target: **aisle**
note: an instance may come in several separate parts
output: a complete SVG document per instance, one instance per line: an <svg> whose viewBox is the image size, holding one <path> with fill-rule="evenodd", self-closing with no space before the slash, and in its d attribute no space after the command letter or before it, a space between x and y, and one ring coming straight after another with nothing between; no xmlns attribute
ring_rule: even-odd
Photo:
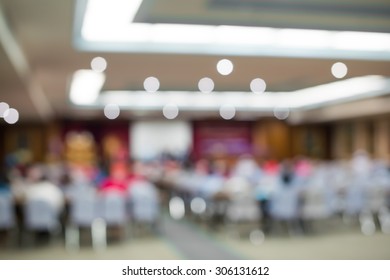
<svg viewBox="0 0 390 280"><path fill-rule="evenodd" d="M201 259L210 260L227 260L242 259L242 257L221 244L211 236L204 232L199 228L189 222L172 220L171 218L165 217L162 224L161 233L171 245L184 259L197 260Z"/></svg>

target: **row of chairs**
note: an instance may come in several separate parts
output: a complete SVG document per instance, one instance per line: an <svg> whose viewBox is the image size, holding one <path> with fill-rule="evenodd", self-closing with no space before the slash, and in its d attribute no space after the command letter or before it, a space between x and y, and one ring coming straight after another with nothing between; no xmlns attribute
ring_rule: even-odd
<svg viewBox="0 0 390 280"><path fill-rule="evenodd" d="M220 200L202 195L198 190L202 186L189 188L184 185L197 184L196 180L182 178L176 184L177 189L196 190L192 192L187 191L183 201L187 204L186 209L191 209L194 215L200 216L204 220L209 220L212 224L214 216L220 216L224 222L230 225L239 224L245 222L251 222L257 228L256 221L261 223L262 219L285 222L292 224L302 226L306 223L320 222L339 216L353 218L359 222L363 233L369 233L366 229L370 221L377 220L382 232L389 233L389 207L388 203L389 193L389 187L385 180L361 181L360 178L353 180L341 191L329 185L315 184L314 180L305 185L304 181L299 181L296 185L288 187L272 187L268 195L268 202L267 213L263 213L256 194L244 179L234 177L223 182L224 187L217 187L220 189L229 190L230 194L228 199ZM196 205L205 205L192 209L191 205L196 201ZM205 180L198 180L204 185ZM216 180L219 185L223 181Z"/></svg>
<svg viewBox="0 0 390 280"><path fill-rule="evenodd" d="M140 182L133 185L130 190L128 199L121 194L114 192L109 192L100 197L94 192L86 192L82 191L71 200L71 204L69 216L68 226L66 230L66 244L67 248L79 248L80 240L80 233L79 229L86 228L90 229L93 247L99 249L106 247L107 233L107 227L116 228L120 230L122 239L126 237L130 221L134 229L145 224L156 227L159 219L159 209L160 205L158 192L154 186L147 182Z"/></svg>
<svg viewBox="0 0 390 280"><path fill-rule="evenodd" d="M181 177L179 181L172 186L172 192L174 197L170 200L175 202L176 210L181 205L182 213L184 214L177 216L181 218L185 216L190 217L203 222L215 229L222 225L226 227L233 234L241 234L241 228L251 228L258 228L258 224L262 217L262 213L249 184L245 179L238 177L232 177L226 181L220 180L215 177L210 177L209 181L205 178L197 178L191 177L187 178ZM175 213L170 213L173 218L177 217ZM224 184L223 191L221 185Z"/></svg>
<svg viewBox="0 0 390 280"><path fill-rule="evenodd" d="M18 218L21 218L16 215L16 210L17 208L14 203L14 199L11 193L2 193L0 196L0 231L12 233L14 237L18 237L20 241L25 241L27 238L27 233L34 232L43 232L56 233L60 231L61 225L58 212L50 204L45 201L36 199L25 201L21 208L23 217L21 225Z"/></svg>
<svg viewBox="0 0 390 280"><path fill-rule="evenodd" d="M9 193L1 193L0 196L0 230L9 230L15 227L16 223L16 220L14 210L14 204L12 195Z"/></svg>
<svg viewBox="0 0 390 280"><path fill-rule="evenodd" d="M68 212L66 220L61 224L60 214L48 202L41 200L26 200L23 205L23 225L24 231L30 232L41 231L46 231L53 235L62 232L62 226L64 227L65 237L65 244L68 249L78 249L80 246L80 229L89 229L91 233L92 245L97 249L105 248L107 244L107 229L112 228L118 228L121 233L122 239L126 237L129 224L135 227L141 225L147 224L155 227L158 221L160 212L159 195L155 186L148 182L138 182L131 187L129 195L127 197L115 192L109 192L101 195L93 191L82 188L74 191L68 202ZM0 196L0 230L10 230L16 228L17 225L13 197L9 194L4 194Z"/></svg>

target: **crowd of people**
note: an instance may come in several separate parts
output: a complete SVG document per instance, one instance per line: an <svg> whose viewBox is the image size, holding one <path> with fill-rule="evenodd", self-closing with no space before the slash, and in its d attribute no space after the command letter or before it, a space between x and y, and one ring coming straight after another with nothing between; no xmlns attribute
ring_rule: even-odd
<svg viewBox="0 0 390 280"><path fill-rule="evenodd" d="M141 213L136 217L132 217L133 213L140 213L138 204L131 199L145 195L145 191L141 192L137 191L140 187L148 190L149 200L155 205L152 205L154 213L152 219L157 219L157 211L159 206L157 189L144 175L144 165L137 161L131 162L119 161L113 163L107 171L96 166L86 166L74 165L61 162L52 162L48 164L35 163L33 164L12 166L1 175L0 196L5 200L12 201L13 206L9 215L1 215L9 221L3 224L0 218L0 231L17 227L19 232L30 231L45 232L51 234L52 227L59 227L64 235L68 226L90 226L98 218L104 219L106 223L112 222L116 226L125 226L132 218L136 219L140 217L145 219L145 214ZM42 212L51 213L52 219L46 217ZM40 205L32 206L37 202L42 203ZM96 205L91 206L90 201ZM150 208L145 210L150 212Z"/></svg>
<svg viewBox="0 0 390 280"><path fill-rule="evenodd" d="M308 222L328 218L335 215L360 219L362 228L369 232L376 220L384 232L389 232L390 228L389 212L390 200L390 169L386 162L378 160L372 160L365 151L357 151L349 161L316 161L303 157L280 161L270 160L259 162L251 155L243 155L229 166L227 161L201 159L194 161L175 160L174 158L144 162L138 160L113 162L108 169L74 166L60 162L47 164L32 164L25 166L13 166L1 175L0 195L9 195L19 207L19 212L23 214L22 206L33 200L43 200L50 205L65 227L74 199L89 192L101 197L117 194L127 200L131 197L133 185L145 185L154 188L154 202L170 211L169 201L174 198L181 198L188 215L197 215L206 220L213 227L227 222L254 221L267 233L271 232L275 221L289 222L295 229L306 231Z"/></svg>
<svg viewBox="0 0 390 280"><path fill-rule="evenodd" d="M379 220L378 225L384 231L389 232L390 180L390 170L388 164L384 161L371 159L365 151L356 151L350 160L336 161L322 161L301 157L279 161L271 160L260 163L250 155L243 155L229 168L224 161L209 161L201 159L192 164L185 164L181 165L172 163L165 171L162 181L165 185L170 186L191 210L191 200L200 198L204 200L207 206L203 211L206 216L223 216L225 220L259 220L263 230L267 232L271 230L274 221L285 221L299 226L302 231L306 231L311 221L321 220L336 216L342 217L345 221L350 220L360 220L363 232L369 221L371 229L373 221ZM256 211L249 205L258 205Z"/></svg>

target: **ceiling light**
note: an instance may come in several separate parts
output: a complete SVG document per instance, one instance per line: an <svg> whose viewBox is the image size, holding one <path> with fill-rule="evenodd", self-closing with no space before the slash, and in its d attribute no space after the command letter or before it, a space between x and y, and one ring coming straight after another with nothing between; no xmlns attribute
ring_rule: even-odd
<svg viewBox="0 0 390 280"><path fill-rule="evenodd" d="M166 104L163 108L163 114L166 119L174 119L178 116L179 110L176 104L170 103L171 104Z"/></svg>
<svg viewBox="0 0 390 280"><path fill-rule="evenodd" d="M0 102L0 118L3 118L4 116L5 111L9 109L9 105L8 104L4 102Z"/></svg>
<svg viewBox="0 0 390 280"><path fill-rule="evenodd" d="M214 89L214 83L212 79L207 77L203 77L205 78L200 79L198 83L198 87L201 92L204 93L211 93Z"/></svg>
<svg viewBox="0 0 390 280"><path fill-rule="evenodd" d="M104 83L105 79L105 75L102 73L96 72L92 70L77 70L73 75L70 88L70 99L74 104L79 105L85 105L92 104L97 98Z"/></svg>
<svg viewBox="0 0 390 280"><path fill-rule="evenodd" d="M233 69L233 64L230 60L226 59L221 59L217 64L217 71L222 75L228 75L232 73Z"/></svg>
<svg viewBox="0 0 390 280"><path fill-rule="evenodd" d="M234 118L235 114L236 114L236 110L234 106L229 104L225 104L220 107L219 112L221 117L226 120L230 120L230 119Z"/></svg>
<svg viewBox="0 0 390 280"><path fill-rule="evenodd" d="M150 93L154 93L158 91L160 84L159 80L155 77L149 77L144 80L144 87L145 91L149 92Z"/></svg>
<svg viewBox="0 0 390 280"><path fill-rule="evenodd" d="M104 58L100 57L95 57L91 62L91 69L96 72L103 72L105 71L107 66L107 62Z"/></svg>
<svg viewBox="0 0 390 280"><path fill-rule="evenodd" d="M208 42L210 42L226 46L227 44L234 45L258 45L256 46L269 45L274 44L276 40L276 34L275 30L271 28L257 27L235 26L207 26L213 34L212 35L213 39Z"/></svg>
<svg viewBox="0 0 390 280"><path fill-rule="evenodd" d="M331 47L336 49L345 50L370 51L390 51L390 37L388 33L361 32L342 31L344 32L340 32L334 33L331 43Z"/></svg>
<svg viewBox="0 0 390 280"><path fill-rule="evenodd" d="M210 26L178 24L153 24L150 29L149 40L152 42L164 43L195 44L206 44L213 40L214 32L214 28L210 28Z"/></svg>
<svg viewBox="0 0 390 280"><path fill-rule="evenodd" d="M115 119L119 116L120 112L120 107L116 104L107 104L104 108L104 114L107 118L111 120Z"/></svg>
<svg viewBox="0 0 390 280"><path fill-rule="evenodd" d="M295 29L278 29L280 30L274 29L276 39L275 42L275 46L279 47L292 48L299 48L308 49L312 48L315 49L328 48L332 40L332 32L328 31L317 30Z"/></svg>
<svg viewBox="0 0 390 280"><path fill-rule="evenodd" d="M4 119L8 124L15 124L19 119L19 113L16 109L12 108L8 108L10 109L5 110L4 115L3 113Z"/></svg>
<svg viewBox="0 0 390 280"><path fill-rule="evenodd" d="M287 119L290 113L290 109L287 107L275 107L273 111L274 116L278 119L280 120L284 120Z"/></svg>
<svg viewBox="0 0 390 280"><path fill-rule="evenodd" d="M201 94L197 91L165 91L160 94L151 96L143 91L109 91L102 93L92 106L97 107L102 107L109 103L121 104L121 108L132 110L161 111L165 105L173 103L183 111L221 111L225 110L229 112L242 111L266 112L272 115L274 108L283 108L287 107L293 111L313 108L323 106L327 104L332 104L389 94L390 92L390 79L380 76L365 76L347 79L290 92L265 92L265 94L248 94L251 92L215 92L215 94ZM225 104L231 104L235 110L230 107L221 107Z"/></svg>
<svg viewBox="0 0 390 280"><path fill-rule="evenodd" d="M335 78L341 78L345 77L348 71L348 70L347 66L344 63L340 62L336 62L338 63L334 63L331 68L331 72Z"/></svg>
<svg viewBox="0 0 390 280"><path fill-rule="evenodd" d="M103 51L146 52L158 52L237 55L299 57L337 58L381 60L390 60L390 33L339 31L280 28L233 26L195 25L187 24L151 24L134 22L134 18L143 0L127 1L123 0L101 1L94 1L88 0L86 6L78 5L78 9L86 9L75 14L81 18L76 20L76 45L84 50Z"/></svg>
<svg viewBox="0 0 390 280"><path fill-rule="evenodd" d="M143 0L133 0L129 1L119 0L110 0L109 2L103 1L90 1L88 0L84 17L83 18L81 30L82 36L90 40L95 40L100 41L100 37L108 36L108 37L120 39L127 31L127 27L133 20ZM98 33L102 34L99 37Z"/></svg>
<svg viewBox="0 0 390 280"><path fill-rule="evenodd" d="M264 92L266 88L266 84L264 80L260 78L256 78L252 80L250 84L250 88L253 93L262 93Z"/></svg>
<svg viewBox="0 0 390 280"><path fill-rule="evenodd" d="M372 76L357 77L331 83L316 86L299 90L289 93L284 93L281 97L287 102L284 104L289 104L289 108L300 108L317 106L322 106L329 103L342 102L348 100L353 100L381 95L388 94L390 90L390 79L381 76L377 76Z"/></svg>

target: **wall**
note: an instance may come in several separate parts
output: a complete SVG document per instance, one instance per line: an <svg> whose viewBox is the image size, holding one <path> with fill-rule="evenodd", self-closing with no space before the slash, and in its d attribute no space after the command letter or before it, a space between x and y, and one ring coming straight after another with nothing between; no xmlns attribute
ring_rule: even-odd
<svg viewBox="0 0 390 280"><path fill-rule="evenodd" d="M389 159L390 153L390 118L386 116L373 118L353 120L337 123L333 123L332 127L334 134L331 140L332 148L332 158L348 158L357 150L364 150L370 153L372 157L380 159Z"/></svg>
<svg viewBox="0 0 390 280"><path fill-rule="evenodd" d="M21 160L30 162L33 161L42 161L45 159L47 152L47 140L46 129L43 124L21 124L23 125L2 126L0 127L1 139L1 153L3 164L6 157L12 154Z"/></svg>
<svg viewBox="0 0 390 280"><path fill-rule="evenodd" d="M178 155L182 155L188 152L192 147L192 128L190 122L180 121L135 121L130 124L130 150L132 157L139 159L151 159L160 156L164 151Z"/></svg>
<svg viewBox="0 0 390 280"><path fill-rule="evenodd" d="M330 157L330 148L328 143L331 132L328 125L323 124L319 125L306 125L292 126L285 123L286 122L270 119L264 119L256 122L253 128L253 141L256 153L260 157L268 157L280 160L301 155L317 158L325 159Z"/></svg>

